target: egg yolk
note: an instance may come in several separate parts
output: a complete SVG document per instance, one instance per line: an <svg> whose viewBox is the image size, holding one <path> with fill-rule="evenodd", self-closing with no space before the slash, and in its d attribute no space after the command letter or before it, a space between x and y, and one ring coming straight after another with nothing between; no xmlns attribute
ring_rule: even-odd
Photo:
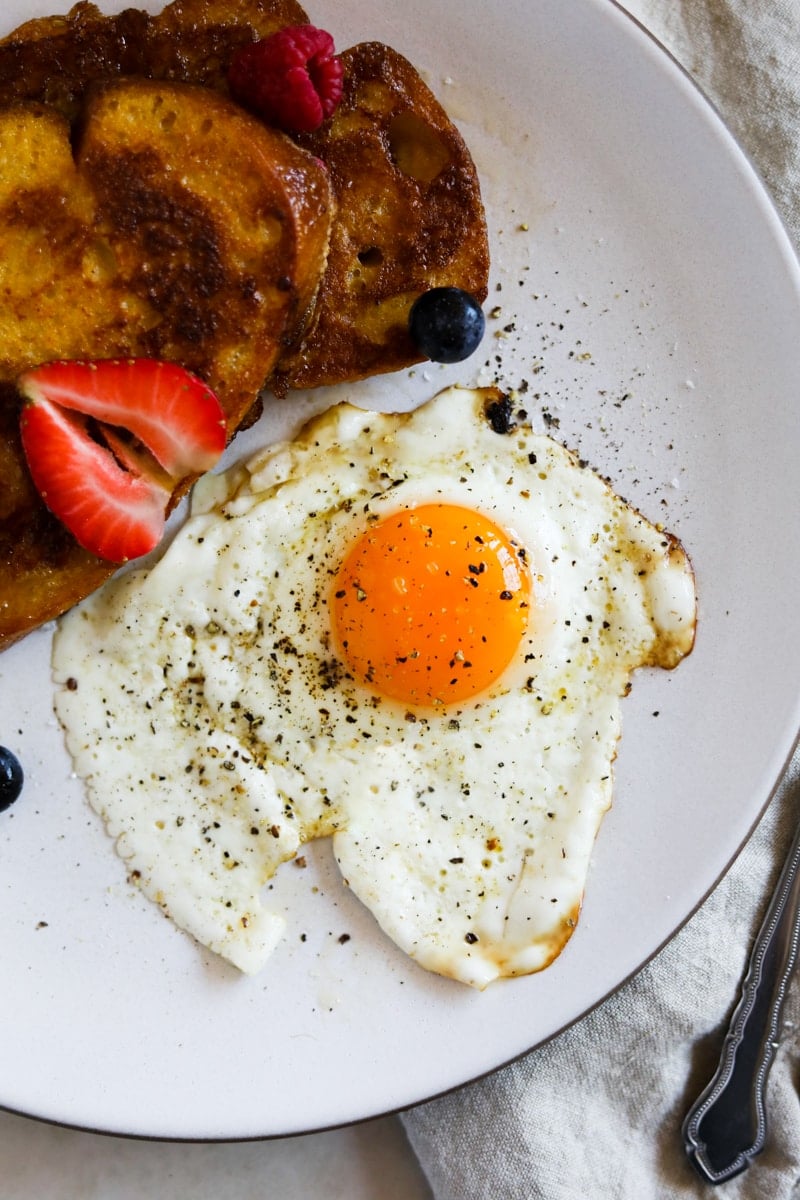
<svg viewBox="0 0 800 1200"><path fill-rule="evenodd" d="M487 517L468 508L442 503L398 511L370 526L350 548L336 574L331 601L333 626L342 656L353 675L383 695L413 706L451 705L472 698L495 682L513 659L526 627L532 587L524 550L514 538Z"/></svg>

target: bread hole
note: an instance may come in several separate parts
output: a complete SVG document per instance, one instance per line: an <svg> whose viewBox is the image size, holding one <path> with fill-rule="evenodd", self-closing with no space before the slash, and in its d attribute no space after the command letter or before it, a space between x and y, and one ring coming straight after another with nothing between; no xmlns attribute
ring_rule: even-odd
<svg viewBox="0 0 800 1200"><path fill-rule="evenodd" d="M389 147L392 158L401 171L421 183L431 183L449 162L450 155L442 139L433 128L414 113L407 111L395 117L390 124L388 131Z"/></svg>
<svg viewBox="0 0 800 1200"><path fill-rule="evenodd" d="M177 117L176 111L172 110L165 115L161 120L161 128L165 131L169 131L175 124Z"/></svg>
<svg viewBox="0 0 800 1200"><path fill-rule="evenodd" d="M213 120L210 118L206 118L202 123L200 130L201 135L205 136L209 134L213 127Z"/></svg>
<svg viewBox="0 0 800 1200"><path fill-rule="evenodd" d="M379 267L383 262L384 256L380 248L376 246L369 246L358 252L358 259L361 264L366 267Z"/></svg>

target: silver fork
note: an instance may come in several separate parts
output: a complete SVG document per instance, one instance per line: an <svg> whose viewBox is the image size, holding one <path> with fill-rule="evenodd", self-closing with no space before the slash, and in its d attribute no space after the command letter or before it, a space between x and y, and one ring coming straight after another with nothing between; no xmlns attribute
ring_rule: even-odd
<svg viewBox="0 0 800 1200"><path fill-rule="evenodd" d="M780 1036L782 1009L797 956L800 937L800 825L794 839L750 955L740 997L729 1025L716 1071L685 1117L682 1130L686 1154L703 1179L716 1185L744 1171L765 1145L767 1130L765 1099L766 1084Z"/></svg>

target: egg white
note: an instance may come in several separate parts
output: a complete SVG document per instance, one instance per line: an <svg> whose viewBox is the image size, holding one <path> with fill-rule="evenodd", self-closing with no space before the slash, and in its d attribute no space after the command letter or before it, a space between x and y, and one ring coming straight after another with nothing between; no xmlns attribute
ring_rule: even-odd
<svg viewBox="0 0 800 1200"><path fill-rule="evenodd" d="M343 877L394 941L424 967L481 988L497 977L541 970L562 950L578 919L592 845L612 795L612 765L620 732L619 703L635 667L674 666L692 648L696 597L691 567L681 546L614 495L606 483L553 440L522 426L497 434L485 415L493 393L452 388L411 414L385 415L341 405L311 422L299 436L197 486L191 517L155 568L120 576L62 620L53 648L56 706L74 762L133 879L186 931L248 973L260 970L283 932L283 920L262 903L263 884L309 839L330 834ZM531 619L515 660L495 686L465 705L413 710L373 693L350 676L336 654L327 611L331 580L350 543L375 519L398 509L442 500L477 509L516 535L526 550L535 586Z"/></svg>

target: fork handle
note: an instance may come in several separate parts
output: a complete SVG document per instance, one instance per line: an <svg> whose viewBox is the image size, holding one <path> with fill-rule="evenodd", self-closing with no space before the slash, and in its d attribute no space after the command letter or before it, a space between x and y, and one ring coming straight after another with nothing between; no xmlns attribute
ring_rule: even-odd
<svg viewBox="0 0 800 1200"><path fill-rule="evenodd" d="M703 1179L716 1185L741 1173L763 1148L766 1140L765 1092L767 1079L778 1044L783 1004L797 956L800 931L800 830L799 826L752 949L739 1000L732 1016L716 1072L687 1113L682 1128L685 1152Z"/></svg>

